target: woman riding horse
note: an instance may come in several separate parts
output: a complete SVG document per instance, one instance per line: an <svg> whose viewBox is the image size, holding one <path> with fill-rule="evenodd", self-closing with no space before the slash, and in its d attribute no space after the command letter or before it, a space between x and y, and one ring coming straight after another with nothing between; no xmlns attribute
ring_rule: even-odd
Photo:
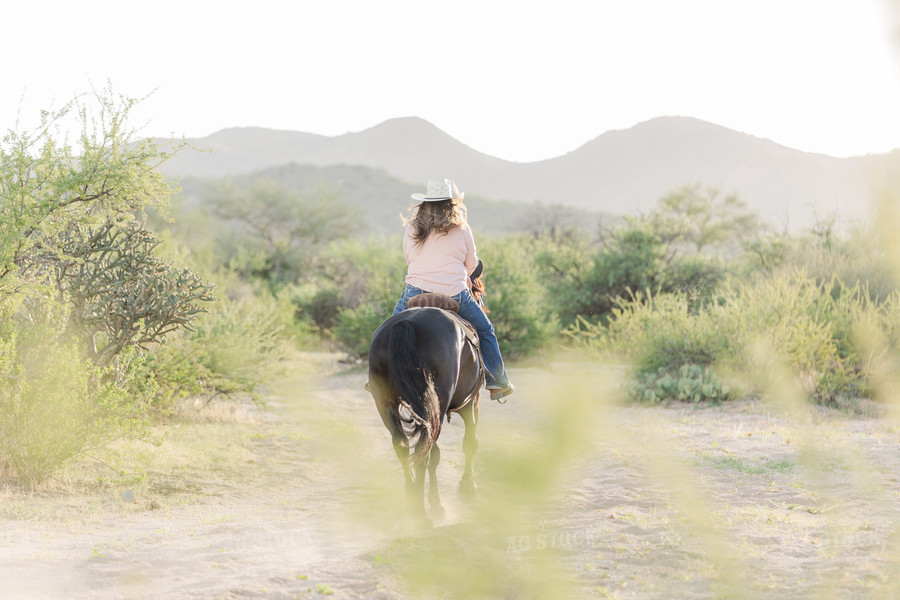
<svg viewBox="0 0 900 600"><path fill-rule="evenodd" d="M424 476L427 468L430 479L429 500L435 512L443 513L437 488L436 473L440 452L437 442L443 420L456 411L465 422L464 450L466 463L459 490L464 498L473 497L477 491L472 463L478 444L476 434L479 392L486 380L492 399L499 400L515 391L506 373L492 325L480 301L475 300L469 288L469 277L479 264L471 231L467 226L463 196L450 179L429 180L425 194L413 194L413 198L420 201L408 223L403 248L409 266L405 290L391 317L375 331L369 353L369 381L366 386L372 394L381 417L391 435L395 451L403 467L407 488L414 496L416 509L424 519ZM427 293L442 295L455 305L461 319L445 310L432 307L407 310L410 299ZM477 333L477 337L470 334L469 323ZM416 447L410 456L410 445Z"/></svg>

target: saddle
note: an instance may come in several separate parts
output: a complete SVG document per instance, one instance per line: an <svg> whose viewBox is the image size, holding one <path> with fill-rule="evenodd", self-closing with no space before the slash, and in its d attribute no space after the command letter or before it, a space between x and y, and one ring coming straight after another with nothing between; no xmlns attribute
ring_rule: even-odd
<svg viewBox="0 0 900 600"><path fill-rule="evenodd" d="M473 325L458 315L459 309L459 303L452 298L442 294L428 292L411 297L408 303L409 309L425 308L430 307L443 309L460 324L468 340L476 350L480 358L480 348L478 334Z"/></svg>
<svg viewBox="0 0 900 600"><path fill-rule="evenodd" d="M414 296L409 300L408 305L411 308L418 308L431 307L440 308L458 314L459 308L459 303L451 297L441 294L428 292Z"/></svg>

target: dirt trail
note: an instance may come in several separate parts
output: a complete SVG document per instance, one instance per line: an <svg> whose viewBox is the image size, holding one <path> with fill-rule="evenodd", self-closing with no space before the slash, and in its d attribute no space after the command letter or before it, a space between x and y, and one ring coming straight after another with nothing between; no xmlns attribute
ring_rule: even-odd
<svg viewBox="0 0 900 600"><path fill-rule="evenodd" d="M577 447L555 489L541 489L543 500L520 520L506 520L502 536L475 550L513 573L507 597L554 597L535 587L516 589L515 574L545 560L550 570L585 597L628 598L712 598L724 593L751 598L895 598L891 586L898 578L897 528L900 521L900 427L885 418L857 417L817 408L791 419L755 400L718 407L614 407L589 424L589 444ZM460 533L476 515L454 497L462 463L460 419L445 425L441 440L443 457L439 473L448 514L431 533L416 533L402 518L402 478L387 435L363 387L364 369L340 367L331 357L319 358L325 377L299 377L278 390L271 403L272 420L252 442L255 469L253 477L203 482L190 502L157 510L128 508L112 491L100 519L21 517L0 522L0 578L3 598L298 598L328 595L339 598L417 598L401 575L404 552L440 540L458 548L467 538ZM499 482L512 463L504 460L505 447L538 449L556 434L551 389L561 389L566 377L540 367L510 370L520 390L505 406L483 398L478 473L484 503L517 503Z"/></svg>

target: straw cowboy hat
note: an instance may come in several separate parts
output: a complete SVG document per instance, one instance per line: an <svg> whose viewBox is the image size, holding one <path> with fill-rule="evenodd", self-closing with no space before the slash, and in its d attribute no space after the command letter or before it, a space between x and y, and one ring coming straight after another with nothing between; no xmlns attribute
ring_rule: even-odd
<svg viewBox="0 0 900 600"><path fill-rule="evenodd" d="M456 198L463 201L464 193L460 193L452 179L447 178L442 179L430 179L426 182L426 194L414 193L410 196L415 200L421 202L428 202L448 200Z"/></svg>

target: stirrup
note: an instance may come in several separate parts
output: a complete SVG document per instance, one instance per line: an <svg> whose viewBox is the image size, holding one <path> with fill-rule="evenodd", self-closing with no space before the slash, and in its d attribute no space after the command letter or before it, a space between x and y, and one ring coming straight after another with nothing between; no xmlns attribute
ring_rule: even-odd
<svg viewBox="0 0 900 600"><path fill-rule="evenodd" d="M498 402L502 404L506 403L506 400L502 400L510 395L515 391L515 386L510 383L504 388L494 388L496 389L487 388L490 393L490 399Z"/></svg>

